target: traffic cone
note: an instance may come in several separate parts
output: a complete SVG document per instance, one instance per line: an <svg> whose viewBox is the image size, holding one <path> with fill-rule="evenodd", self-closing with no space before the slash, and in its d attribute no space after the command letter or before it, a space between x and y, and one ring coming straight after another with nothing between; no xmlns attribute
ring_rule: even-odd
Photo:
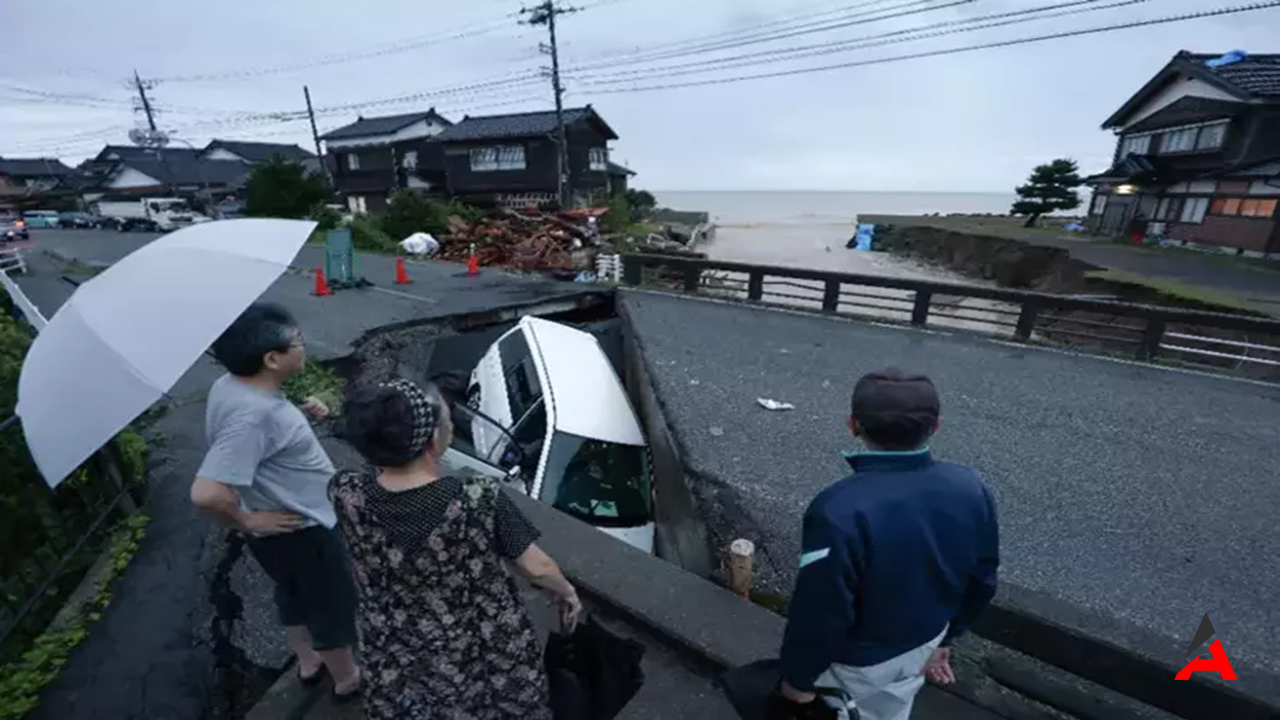
<svg viewBox="0 0 1280 720"><path fill-rule="evenodd" d="M479 274L479 267L474 242L470 245L467 263L467 276L474 276Z"/></svg>
<svg viewBox="0 0 1280 720"><path fill-rule="evenodd" d="M411 281L407 274L405 261L403 257L397 257L395 263L395 284L409 284Z"/></svg>
<svg viewBox="0 0 1280 720"><path fill-rule="evenodd" d="M324 272L322 267L317 267L315 277L315 287L313 293L314 296L328 296L332 294L325 278Z"/></svg>

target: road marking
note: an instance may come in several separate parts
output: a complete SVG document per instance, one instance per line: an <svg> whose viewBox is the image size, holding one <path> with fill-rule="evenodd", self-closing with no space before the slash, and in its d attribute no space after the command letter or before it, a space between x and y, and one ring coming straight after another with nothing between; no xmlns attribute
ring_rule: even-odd
<svg viewBox="0 0 1280 720"><path fill-rule="evenodd" d="M431 304L438 304L438 300L423 297L407 293L379 287L372 287L368 289L394 296L426 303Z"/></svg>
<svg viewBox="0 0 1280 720"><path fill-rule="evenodd" d="M1276 389L1280 386L1273 382L1238 377L1225 374L1180 367L1162 365L1148 362L1079 352L1041 346L1033 345L998 339L988 339L992 343L1027 350L1037 351L1057 354L1080 358L1098 360L1148 369L1179 373L1214 379L1225 380Z"/></svg>

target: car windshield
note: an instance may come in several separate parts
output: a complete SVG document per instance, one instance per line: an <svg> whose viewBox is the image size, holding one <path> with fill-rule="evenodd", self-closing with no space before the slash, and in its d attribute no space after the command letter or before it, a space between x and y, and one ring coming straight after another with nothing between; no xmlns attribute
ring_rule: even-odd
<svg viewBox="0 0 1280 720"><path fill-rule="evenodd" d="M552 439L545 470L541 498L562 511L599 526L616 527L630 527L651 522L650 472L647 451L643 446L627 445L586 438L556 430Z"/></svg>

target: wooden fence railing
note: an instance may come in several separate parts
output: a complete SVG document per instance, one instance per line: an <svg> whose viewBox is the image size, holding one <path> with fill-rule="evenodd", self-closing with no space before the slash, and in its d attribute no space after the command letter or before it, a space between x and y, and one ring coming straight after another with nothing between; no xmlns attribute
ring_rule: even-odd
<svg viewBox="0 0 1280 720"><path fill-rule="evenodd" d="M1023 342L1052 340L1105 346L1109 350L1124 346L1137 359L1150 361L1165 358L1220 367L1226 365L1280 368L1280 320L1268 318L1128 303L960 283L771 266L660 255L630 254L622 256L622 284L633 286L658 284L685 292L818 310L822 312L908 323L915 326L971 330Z"/></svg>

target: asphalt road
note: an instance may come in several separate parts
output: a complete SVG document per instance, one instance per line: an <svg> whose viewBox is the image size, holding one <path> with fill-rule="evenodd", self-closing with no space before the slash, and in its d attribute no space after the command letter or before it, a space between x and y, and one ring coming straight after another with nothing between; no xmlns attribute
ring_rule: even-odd
<svg viewBox="0 0 1280 720"><path fill-rule="evenodd" d="M794 580L801 514L814 494L849 472L839 453L855 445L844 424L852 383L864 372L894 364L931 374L942 392L944 424L932 445L937 455L974 466L989 478L998 496L1002 534L1002 581L1049 617L1097 633L1104 622L1108 638L1179 665L1187 641L1207 611L1241 676L1240 689L1274 700L1280 697L1280 625L1276 611L1280 577L1269 569L1280 552L1274 509L1280 505L1279 462L1280 388L988 341L627 290L621 301L631 319L701 503L720 539L746 537L759 543L763 587L787 595ZM756 404L761 397L794 403L794 411L770 412Z"/></svg>
<svg viewBox="0 0 1280 720"><path fill-rule="evenodd" d="M262 299L281 303L292 311L307 334L309 352L321 359L344 356L352 350L352 343L368 330L393 323L475 311L575 294L581 286L483 268L478 277L464 277L465 266L446 262L411 263L409 267L410 285L395 285L394 258L382 255L357 253L356 273L373 283L373 287L341 290L328 297L314 297L314 278L305 274L285 274L265 292ZM155 234L81 230L41 230L31 234L37 250L45 250L90 265L109 265L159 236ZM293 263L298 269L312 269L324 264L324 248L312 245L304 246ZM37 301L43 313L50 317L53 309Z"/></svg>
<svg viewBox="0 0 1280 720"><path fill-rule="evenodd" d="M213 675L216 659L209 629L213 612L208 591L222 552L221 533L190 508L188 487L205 448L203 399L210 383L222 372L213 362L201 358L170 392L175 401L149 434L149 488L145 511L152 517L142 548L113 590L114 599L88 638L75 650L57 679L46 690L32 720L195 720L206 716L221 699ZM388 281L374 288L340 291L330 297L311 297L311 277L284 274L263 296L293 310L307 334L310 355L322 358L348 354L352 342L370 329L405 320L429 318L505 306L580 292L582 287L485 270L476 278L461 277L462 267L446 263L415 264L411 268L412 285L391 286L392 258L371 256L361 271L372 280L384 273ZM271 603L270 586L252 561L242 557L230 570L231 589L243 606L232 635L233 642L253 663L278 667L287 657ZM72 231L46 231L32 234L37 244L85 262L112 263L151 238L141 235ZM31 254L29 275L18 277L18 283L46 317L52 317L74 290L62 277L67 268L38 253ZM300 262L311 263L319 248L304 248Z"/></svg>

